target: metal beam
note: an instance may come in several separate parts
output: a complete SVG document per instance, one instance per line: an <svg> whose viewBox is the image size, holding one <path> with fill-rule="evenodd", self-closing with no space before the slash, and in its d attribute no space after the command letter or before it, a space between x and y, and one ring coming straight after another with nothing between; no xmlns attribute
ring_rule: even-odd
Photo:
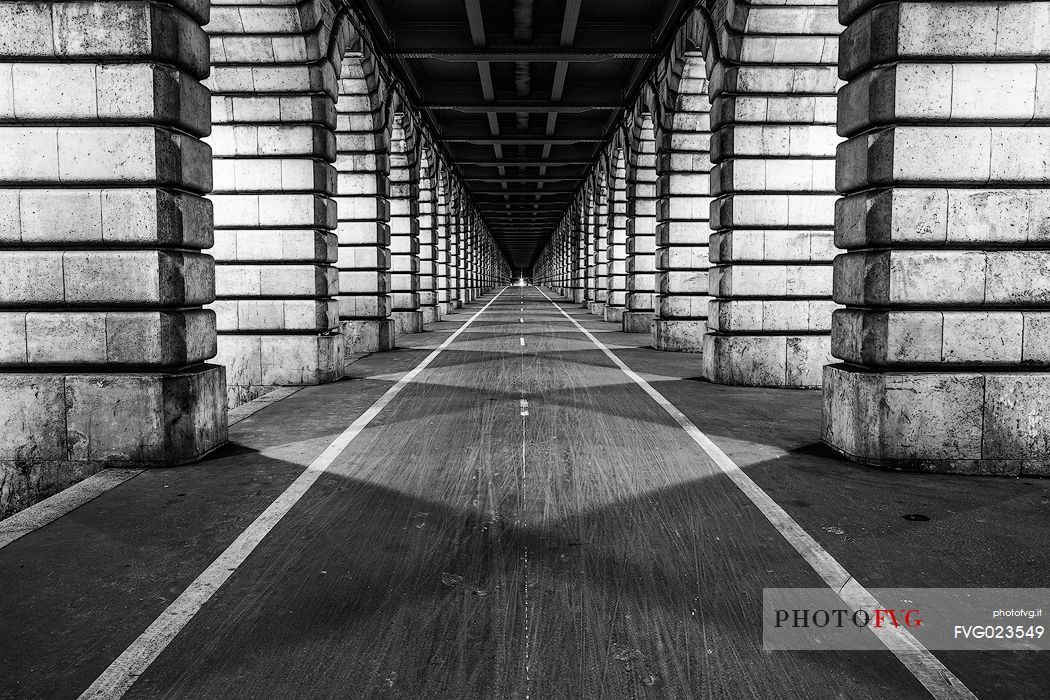
<svg viewBox="0 0 1050 700"><path fill-rule="evenodd" d="M560 177L556 176L534 177L501 177L471 176L464 175L463 180L467 182L510 183L538 183L557 182L574 181L579 179L579 176L572 176L572 175Z"/></svg>
<svg viewBox="0 0 1050 700"><path fill-rule="evenodd" d="M460 166L487 167L554 167L585 166L590 165L590 161L584 160L515 160L510 159L501 161L467 160L456 160Z"/></svg>
<svg viewBox="0 0 1050 700"><path fill-rule="evenodd" d="M555 137L540 135L506 135L508 136L486 137L463 136L459 137L438 137L446 143L469 143L479 145L569 145L580 143L604 143L606 139L598 136Z"/></svg>
<svg viewBox="0 0 1050 700"><path fill-rule="evenodd" d="M582 113L592 111L610 111L623 109L624 105L617 102L556 103L542 100L495 100L491 101L460 101L426 102L421 107L437 111L454 111L464 113L547 113L553 112L564 113Z"/></svg>
<svg viewBox="0 0 1050 700"><path fill-rule="evenodd" d="M593 63L611 60L627 60L651 58L654 54L649 51L627 51L620 48L596 48L576 49L564 46L512 46L508 47L490 46L472 49L446 49L434 48L403 50L393 50L390 55L408 59L433 59L449 62L561 62Z"/></svg>

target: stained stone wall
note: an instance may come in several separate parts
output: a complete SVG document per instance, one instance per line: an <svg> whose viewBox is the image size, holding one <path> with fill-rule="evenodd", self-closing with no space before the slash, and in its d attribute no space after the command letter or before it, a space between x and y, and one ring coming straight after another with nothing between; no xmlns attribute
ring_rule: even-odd
<svg viewBox="0 0 1050 700"><path fill-rule="evenodd" d="M0 519L108 466L170 466L196 460L227 441L224 368L207 362L217 354L215 313L202 307L215 299L214 261L205 251L213 242L213 205L202 196L212 188L211 151L202 139L210 133L208 93L201 83L208 77L207 3L186 2L0 2L0 397Z"/></svg>
<svg viewBox="0 0 1050 700"><path fill-rule="evenodd" d="M445 168L439 166L436 172L436 254L435 263L437 308L439 316L443 317L454 312L454 306L451 300L450 287L450 241L453 225L450 201L452 197L449 174Z"/></svg>
<svg viewBox="0 0 1050 700"><path fill-rule="evenodd" d="M838 68L846 84L838 104L838 129L848 140L838 148L836 182L843 196L836 208L836 245L845 251L834 260L834 297L847 307L834 313L833 354L843 362L824 368L824 440L850 459L893 468L970 473L1050 475L1050 250L1050 157L1050 89L1050 2L898 2L883 4L851 0L838 8L845 24Z"/></svg>
<svg viewBox="0 0 1050 700"><path fill-rule="evenodd" d="M710 196L710 107L706 66L703 54L693 49L692 42L684 32L678 37L682 44L668 62L668 74L663 82L659 102L661 106L657 128L657 172L656 279L655 318L652 328L653 347L662 350L701 352L708 329L709 288L708 277L709 214L712 200ZM717 319L712 319L712 328L718 329Z"/></svg>
<svg viewBox="0 0 1050 700"><path fill-rule="evenodd" d="M622 325L627 293L627 185L626 181L627 173L625 150L623 146L615 146L610 158L610 168L608 226L608 235L606 255L608 278L608 290L604 312L604 321Z"/></svg>
<svg viewBox="0 0 1050 700"><path fill-rule="evenodd" d="M627 169L626 294L622 330L631 333L650 333L653 320L656 288L655 265L656 239L656 153L655 126L652 112L647 110L637 114L632 135L633 144Z"/></svg>
<svg viewBox="0 0 1050 700"><path fill-rule="evenodd" d="M609 191L606 168L604 167L605 159L601 160L595 174L591 194L593 205L594 248L591 259L594 272L592 283L592 293L589 313L603 318L608 297L608 263L607 259L609 243Z"/></svg>
<svg viewBox="0 0 1050 700"><path fill-rule="evenodd" d="M391 141L391 192L390 201L391 263L390 274L392 313L395 335L423 332L423 315L420 309L418 290L419 260L419 158L418 137L411 119L406 112L398 112L393 115Z"/></svg>
<svg viewBox="0 0 1050 700"><path fill-rule="evenodd" d="M834 200L835 104L838 23L835 4L814 0L791 0L775 3L728 3L723 12L712 17L718 33L717 46L708 45L712 129L711 226L714 232L710 240L710 292L715 298L708 318L712 329L705 342L703 375L712 381L731 384L807 387L820 386L822 366L828 362L830 346L832 233Z"/></svg>
<svg viewBox="0 0 1050 700"><path fill-rule="evenodd" d="M428 143L420 148L419 169L419 202L418 206L419 238L419 258L418 291L420 309L424 326L440 320L437 302L437 196L435 185L438 170L433 149Z"/></svg>
<svg viewBox="0 0 1050 700"><path fill-rule="evenodd" d="M212 72L206 84L212 91L212 145L215 182L212 198L215 214L216 302L219 336L218 361L225 365L231 406L255 398L276 385L324 383L343 375L343 345L338 329L336 297L338 290L337 256L335 187L335 102L343 41L330 42L334 10L326 1L314 0L302 8L290 0L271 2L213 3L207 30L210 43Z"/></svg>
<svg viewBox="0 0 1050 700"><path fill-rule="evenodd" d="M339 277L338 313L345 358L359 353L389 350L395 345L390 296L389 118L389 87L379 76L372 58L358 39L349 46L341 66L336 132L337 168L338 253L336 265Z"/></svg>

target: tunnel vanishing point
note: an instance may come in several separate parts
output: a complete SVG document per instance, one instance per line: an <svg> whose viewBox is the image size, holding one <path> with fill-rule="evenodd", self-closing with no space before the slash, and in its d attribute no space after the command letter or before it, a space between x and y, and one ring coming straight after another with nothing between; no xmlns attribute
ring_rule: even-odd
<svg viewBox="0 0 1050 700"><path fill-rule="evenodd" d="M958 476L1050 476L1050 2L906 0L124 0L61 2L0 0L0 518L34 510L74 485L120 473L97 502L132 510L131 485L192 474L235 497L234 476L212 476L285 444L313 445L313 429L330 437L303 466L355 420L350 453L375 430L388 430L352 463L377 472L369 493L413 523L459 517L436 484L383 460L428 458L439 471L458 460L532 459L587 460L598 475L605 460L626 459L627 468L668 458L671 430L743 430L808 447L832 490L854 479L876 491L889 483L996 494L1011 481ZM547 437L528 434L555 396L574 406ZM398 491L415 489L436 504L399 508ZM544 546L524 529L512 541L535 555ZM618 663L642 663L629 646Z"/></svg>

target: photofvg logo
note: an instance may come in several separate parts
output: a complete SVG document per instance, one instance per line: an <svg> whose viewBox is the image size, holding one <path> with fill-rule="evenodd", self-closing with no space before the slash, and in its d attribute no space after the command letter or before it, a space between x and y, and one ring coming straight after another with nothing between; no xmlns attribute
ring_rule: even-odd
<svg viewBox="0 0 1050 700"><path fill-rule="evenodd" d="M881 650L888 640L911 638L928 649L985 650L1050 650L1050 639L1044 617L1044 609L1050 609L1050 589L870 589L870 604L851 606L831 588L763 589L763 646L768 650Z"/></svg>

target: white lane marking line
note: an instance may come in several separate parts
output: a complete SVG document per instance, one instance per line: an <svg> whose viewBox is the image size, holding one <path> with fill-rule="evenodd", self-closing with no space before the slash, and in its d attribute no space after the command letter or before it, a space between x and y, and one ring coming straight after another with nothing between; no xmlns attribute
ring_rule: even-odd
<svg viewBox="0 0 1050 700"><path fill-rule="evenodd" d="M422 361L400 379L381 397L338 436L333 441L279 497L220 554L98 678L92 685L79 696L81 700L89 698L111 700L122 697L166 647L229 578L326 470L375 417L446 348L504 292L504 288Z"/></svg>
<svg viewBox="0 0 1050 700"><path fill-rule="evenodd" d="M525 341L524 337L519 337L520 343L520 345L523 347L525 345Z"/></svg>
<svg viewBox="0 0 1050 700"><path fill-rule="evenodd" d="M529 416L528 403L527 399L522 398L520 401L520 405L521 411L520 416Z"/></svg>
<svg viewBox="0 0 1050 700"><path fill-rule="evenodd" d="M713 442L677 408L557 304L540 290L541 294L633 381L664 409L737 486L780 533L802 556L829 587L836 591L841 600L854 609L875 609L884 607L849 572L748 476ZM871 629L882 642L935 698L946 700L976 699L975 695L938 659L904 628L885 627Z"/></svg>
<svg viewBox="0 0 1050 700"><path fill-rule="evenodd" d="M523 318L519 318L519 323L523 323Z"/></svg>
<svg viewBox="0 0 1050 700"><path fill-rule="evenodd" d="M47 525L143 472L141 468L111 468L106 469L55 494L7 518L0 522L0 550L24 536Z"/></svg>
<svg viewBox="0 0 1050 700"><path fill-rule="evenodd" d="M302 386L285 386L278 387L254 400L229 410L228 415L228 425L232 426L246 419L270 405L297 393L306 387Z"/></svg>
<svg viewBox="0 0 1050 700"><path fill-rule="evenodd" d="M49 524L143 472L142 468L109 468L83 480L7 518L0 521L0 549L28 534ZM268 406L301 390L302 386L279 387L256 399L230 410L228 414L228 425L232 426Z"/></svg>

